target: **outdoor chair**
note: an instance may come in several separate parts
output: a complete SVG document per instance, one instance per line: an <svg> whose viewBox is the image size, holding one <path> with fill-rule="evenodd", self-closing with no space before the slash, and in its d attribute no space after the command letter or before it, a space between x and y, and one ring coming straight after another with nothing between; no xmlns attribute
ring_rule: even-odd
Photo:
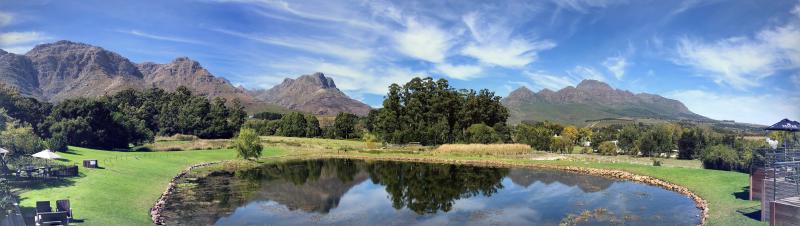
<svg viewBox="0 0 800 226"><path fill-rule="evenodd" d="M72 211L69 200L57 200L56 203L57 211L60 212L66 212L67 214L67 218L71 220L72 219L73 219Z"/></svg>
<svg viewBox="0 0 800 226"><path fill-rule="evenodd" d="M69 220L67 216L67 212L51 212L47 213L40 213L36 215L35 222L36 226L57 225L61 225L65 226L69 224Z"/></svg>
<svg viewBox="0 0 800 226"><path fill-rule="evenodd" d="M50 204L50 201L37 201L36 204L36 212L37 214L41 213L45 213L52 212L52 208Z"/></svg>

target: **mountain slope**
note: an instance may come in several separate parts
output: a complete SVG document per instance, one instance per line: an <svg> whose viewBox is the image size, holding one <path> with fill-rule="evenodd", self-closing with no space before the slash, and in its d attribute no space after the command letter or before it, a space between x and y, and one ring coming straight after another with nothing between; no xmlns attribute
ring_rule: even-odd
<svg viewBox="0 0 800 226"><path fill-rule="evenodd" d="M656 95L643 93L637 94L613 88L602 82L594 80L584 80L575 87L569 86L555 92L547 89L538 92L534 92L524 87L515 90L502 100L503 105L507 107L511 113L510 122L517 123L526 120L532 120L539 121L548 120L562 123L583 124L588 120L593 120L607 118L651 118L669 120L685 120L706 121L710 119L692 112L679 101L666 98Z"/></svg>
<svg viewBox="0 0 800 226"><path fill-rule="evenodd" d="M325 76L324 74L318 72L311 75L303 75L295 79L287 78L282 83L267 90L260 90L251 92L252 95L269 103L274 103L287 108L319 115L333 115L342 112L347 112L362 116L368 114L371 108L367 105L361 102L352 99L338 89L332 79Z"/></svg>

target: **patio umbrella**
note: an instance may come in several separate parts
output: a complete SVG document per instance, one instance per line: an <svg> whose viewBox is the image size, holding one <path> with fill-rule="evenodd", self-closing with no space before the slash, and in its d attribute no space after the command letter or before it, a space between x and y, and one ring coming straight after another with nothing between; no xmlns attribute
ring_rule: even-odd
<svg viewBox="0 0 800 226"><path fill-rule="evenodd" d="M6 154L10 153L10 151L6 149L2 148L0 148L0 154Z"/></svg>
<svg viewBox="0 0 800 226"><path fill-rule="evenodd" d="M32 157L40 158L49 160L54 159L59 159L62 157L57 154L53 152L48 149L47 149L40 152L33 154Z"/></svg>

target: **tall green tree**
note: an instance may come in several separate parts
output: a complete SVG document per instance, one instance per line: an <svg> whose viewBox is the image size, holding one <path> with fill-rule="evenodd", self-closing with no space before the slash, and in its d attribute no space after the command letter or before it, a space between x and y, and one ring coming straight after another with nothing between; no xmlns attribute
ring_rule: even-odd
<svg viewBox="0 0 800 226"><path fill-rule="evenodd" d="M618 138L618 145L622 150L631 155L636 155L639 151L638 146L639 148L638 142L641 135L640 129L637 125L633 124L629 124L624 126L620 132Z"/></svg>
<svg viewBox="0 0 800 226"><path fill-rule="evenodd" d="M234 146L237 151L237 155L242 158L247 160L250 159L256 159L260 157L263 148L260 143L260 139L254 130L247 128L241 128L238 135L234 141Z"/></svg>
<svg viewBox="0 0 800 226"><path fill-rule="evenodd" d="M321 129L319 123L319 121L316 116L310 114L305 116L306 125L305 130L306 128L306 132L305 136L308 137L317 137L321 135Z"/></svg>
<svg viewBox="0 0 800 226"><path fill-rule="evenodd" d="M356 129L357 119L358 121L358 116L349 113L341 112L337 114L337 115L334 121L335 135L338 138L349 139L353 138L357 138L358 136Z"/></svg>
<svg viewBox="0 0 800 226"><path fill-rule="evenodd" d="M277 133L282 136L297 137L305 137L306 133L307 123L305 117L302 113L292 112L293 113L286 114L281 118L280 122L280 126Z"/></svg>

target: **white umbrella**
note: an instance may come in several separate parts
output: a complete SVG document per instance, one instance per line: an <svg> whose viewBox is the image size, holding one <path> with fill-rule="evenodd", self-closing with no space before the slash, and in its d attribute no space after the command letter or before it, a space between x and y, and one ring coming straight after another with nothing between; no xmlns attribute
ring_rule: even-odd
<svg viewBox="0 0 800 226"><path fill-rule="evenodd" d="M0 148L0 154L6 154L10 153L10 151L6 149L2 148Z"/></svg>
<svg viewBox="0 0 800 226"><path fill-rule="evenodd" d="M32 157L40 158L45 159L49 159L47 160L54 159L59 159L62 157L57 154L53 152L48 149L47 149L40 152L33 154Z"/></svg>

